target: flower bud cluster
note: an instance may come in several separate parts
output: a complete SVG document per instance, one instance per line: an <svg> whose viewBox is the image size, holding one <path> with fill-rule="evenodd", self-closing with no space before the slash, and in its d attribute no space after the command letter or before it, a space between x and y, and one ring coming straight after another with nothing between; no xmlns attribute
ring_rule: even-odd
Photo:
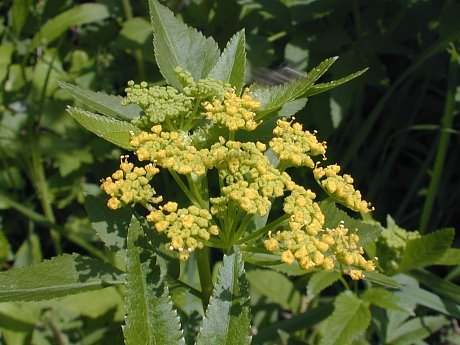
<svg viewBox="0 0 460 345"><path fill-rule="evenodd" d="M182 92L186 95L202 101L213 99L223 100L226 92L230 92L231 88L230 84L211 78L201 79L197 81L194 80L190 72L184 70L180 67L176 67L174 71L178 77L183 87Z"/></svg>
<svg viewBox="0 0 460 345"><path fill-rule="evenodd" d="M139 84L135 84L134 81L129 81L128 86L125 90L127 95L122 101L122 105L133 104L137 104L141 107L145 114L140 117L133 119L133 124L142 128L148 128L155 124L161 123L168 119L172 120L181 117L186 118L193 108L193 98L182 93L170 86L151 86L150 88L146 82L142 82Z"/></svg>
<svg viewBox="0 0 460 345"><path fill-rule="evenodd" d="M354 280L364 279L364 275L363 271L371 271L375 270L375 263L371 260L367 260L363 257L364 249L358 245L359 237L355 233L349 234L347 229L341 223L337 228L321 230L316 234L312 235L300 229L294 230L279 231L273 236L270 232L268 239L263 242L268 251L276 252L280 252L281 261L291 265L296 259L301 269L308 271L318 268L329 270L333 269L337 264L342 267L344 273L349 275Z"/></svg>
<svg viewBox="0 0 460 345"><path fill-rule="evenodd" d="M353 210L365 213L371 211L369 203L363 200L360 191L356 190L353 185L353 179L349 174L339 175L340 170L340 166L336 165L330 165L325 168L317 167L312 171L315 178L326 192L338 202Z"/></svg>
<svg viewBox="0 0 460 345"><path fill-rule="evenodd" d="M165 247L171 251L175 250L179 252L179 258L185 261L193 250L203 248L204 245L202 241L206 241L210 239L211 235L216 235L220 232L216 225L211 224L212 217L208 210L194 206L178 209L178 204L174 202L168 202L158 209L153 209L147 217L148 221L154 223L155 229L159 232L164 232L169 240Z"/></svg>
<svg viewBox="0 0 460 345"><path fill-rule="evenodd" d="M135 167L133 163L128 163L128 156L123 156L121 160L120 169L102 181L101 188L110 198L107 203L108 207L112 209L117 209L124 205L139 203L146 204L155 204L163 201L161 196L155 197L156 193L149 183L149 182L160 170L152 164L149 164L144 167Z"/></svg>
<svg viewBox="0 0 460 345"><path fill-rule="evenodd" d="M241 97L237 96L234 90L225 93L223 101L216 99L213 101L204 103L205 114L206 118L211 120L214 122L226 127L231 131L235 131L241 129L251 131L257 128L260 123L255 121L256 111L260 106L260 102L254 100L248 93L249 89L245 89Z"/></svg>
<svg viewBox="0 0 460 345"><path fill-rule="evenodd" d="M136 150L136 155L140 161L148 160L164 168L173 170L180 174L186 175L193 173L197 175L201 175L205 174L207 169L212 167L213 161L209 154L209 150L205 149L199 150L192 145L188 144L187 134L178 132L167 132L163 130L161 125L156 125L151 128L151 133L146 132L142 132L138 135L133 137L130 143Z"/></svg>
<svg viewBox="0 0 460 345"><path fill-rule="evenodd" d="M288 166L305 166L313 169L315 165L311 157L309 156L321 155L325 155L327 146L325 142L320 143L314 134L307 131L303 131L301 123L293 123L289 122L284 119L279 119L273 133L277 136L270 140L269 145L277 155L281 162Z"/></svg>

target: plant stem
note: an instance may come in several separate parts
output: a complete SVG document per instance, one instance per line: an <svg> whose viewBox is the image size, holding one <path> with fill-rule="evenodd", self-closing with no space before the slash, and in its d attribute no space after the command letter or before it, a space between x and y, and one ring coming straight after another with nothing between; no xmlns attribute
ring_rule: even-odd
<svg viewBox="0 0 460 345"><path fill-rule="evenodd" d="M453 117L455 105L455 96L458 79L458 66L460 59L460 57L452 44L450 51L450 57L448 75L448 79L447 94L445 102L444 112L441 124L439 143L434 163L432 177L429 185L428 190L420 220L419 230L421 234L425 233L427 229L435 199L441 180L444 162L446 157L450 134L448 130L452 128Z"/></svg>
<svg viewBox="0 0 460 345"><path fill-rule="evenodd" d="M210 267L209 248L205 248L196 251L197 264L200 283L202 295L202 303L204 311L206 311L211 295L212 295L213 287L211 271Z"/></svg>

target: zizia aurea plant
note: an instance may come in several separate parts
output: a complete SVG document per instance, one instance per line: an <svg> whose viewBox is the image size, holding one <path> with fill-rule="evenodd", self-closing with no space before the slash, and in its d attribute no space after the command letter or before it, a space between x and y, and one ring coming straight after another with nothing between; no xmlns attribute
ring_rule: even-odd
<svg viewBox="0 0 460 345"><path fill-rule="evenodd" d="M244 267L245 262L298 275L321 271L339 272L356 280L365 279L367 274L375 270L375 258L367 258L362 247L378 235L378 231L365 232L346 222L351 220L335 207L336 202L355 212L366 213L372 209L354 186L352 176L341 173L339 165L327 163L327 146L315 132L304 129L293 116L305 106L307 97L327 91L360 75L363 70L333 82L316 83L337 59L330 57L305 75L279 86L245 85L246 62L244 30L235 34L221 53L213 38L206 38L174 17L170 11L153 0L149 0L154 36L155 59L168 86L153 86L145 81L128 81L123 98L89 91L64 82L60 85L91 111L69 106L68 113L89 130L132 153L121 156L119 169L103 179L101 185L107 207L113 214L98 210L108 218L105 226L95 226L101 239L126 262L124 281L120 271L104 266L99 275L88 277L93 284L86 285L86 290L117 284L126 285L126 318L124 334L126 344L183 344L185 340L167 286L185 283L177 279L177 265L194 257L202 290L193 292L202 299L204 317L196 339L196 344L251 344L249 290ZM295 168L304 168L315 182L312 186L300 186L289 175ZM223 263L213 284L211 262L220 256L223 252ZM81 256L64 256L77 271L77 280L82 282L77 263ZM172 200L156 192L168 180L168 195L181 196ZM84 291L76 288L58 292L58 296ZM28 300L53 297L46 295L24 297Z"/></svg>

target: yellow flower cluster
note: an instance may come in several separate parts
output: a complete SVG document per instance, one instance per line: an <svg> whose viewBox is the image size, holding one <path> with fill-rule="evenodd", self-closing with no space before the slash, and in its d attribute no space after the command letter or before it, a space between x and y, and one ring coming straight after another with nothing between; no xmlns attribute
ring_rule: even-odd
<svg viewBox="0 0 460 345"><path fill-rule="evenodd" d="M320 230L316 235L312 235L300 229L296 230L279 231L273 236L270 232L268 239L263 242L268 251L276 252L280 252L281 261L291 265L296 259L301 269L308 271L317 268L321 268L327 270L333 269L338 262L344 273L348 275L354 280L364 279L364 275L363 271L371 271L375 270L375 263L371 260L367 260L363 257L364 249L358 245L359 237L355 233L348 235L348 229L341 224L336 229L330 229Z"/></svg>
<svg viewBox="0 0 460 345"><path fill-rule="evenodd" d="M288 174L282 173L271 165L268 158L262 154L266 149L265 145L259 142L256 143L250 142L243 143L235 141L221 141L211 147L210 152L215 161L215 166L219 172L219 177L226 185L221 187L221 196L210 200L212 204L211 212L214 214L221 214L225 212L229 202L231 202L237 205L248 214L252 214L265 215L269 211L271 204L270 198L282 196L285 189L293 188L294 184Z"/></svg>
<svg viewBox="0 0 460 345"><path fill-rule="evenodd" d="M102 181L101 189L110 196L110 198L107 203L108 207L112 209L117 209L124 205L139 203L145 204L158 203L162 201L162 196L155 197L156 192L149 183L153 176L159 172L159 169L152 164L149 164L144 167L134 167L134 164L128 162L128 156L123 156L121 160L120 169Z"/></svg>
<svg viewBox="0 0 460 345"><path fill-rule="evenodd" d="M190 253L196 249L200 249L204 246L202 240L208 241L212 235L216 235L220 232L216 225L211 224L212 217L208 210L199 208L196 206L190 206L187 208L178 209L178 204L174 202L169 202L158 209L153 209L147 217L147 220L154 223L155 229L159 232L164 232L169 240L166 246L169 251L178 250L180 260L185 260L189 257Z"/></svg>
<svg viewBox="0 0 460 345"><path fill-rule="evenodd" d="M161 125L156 125L151 128L151 133L146 132L142 132L138 135L133 137L130 143L136 150L136 155L140 161L148 160L164 168L173 170L180 174L186 175L193 173L197 175L201 175L205 174L207 169L212 167L213 161L209 154L209 150L205 149L199 150L195 147L187 143L188 138L186 133L174 132L164 132Z"/></svg>
<svg viewBox="0 0 460 345"><path fill-rule="evenodd" d="M226 127L231 131L235 131L239 129L244 129L250 131L256 129L259 124L255 120L255 112L260 106L260 102L254 100L248 93L249 89L245 89L241 97L237 96L234 90L225 93L224 100L215 99L214 101L204 103L205 114L206 118Z"/></svg>
<svg viewBox="0 0 460 345"><path fill-rule="evenodd" d="M270 140L269 145L277 155L281 162L287 166L305 166L313 169L315 165L311 157L309 156L321 155L325 156L326 150L326 142L319 143L314 133L303 131L301 123L294 123L292 124L284 119L279 119L273 132L277 136Z"/></svg>
<svg viewBox="0 0 460 345"><path fill-rule="evenodd" d="M349 174L339 175L340 169L339 165L330 165L325 168L317 167L313 171L314 177L320 184L327 193L340 203L353 210L365 213L371 211L369 203L363 200L360 191L354 189L353 183L353 179Z"/></svg>
<svg viewBox="0 0 460 345"><path fill-rule="evenodd" d="M310 190L306 190L304 187L296 185L289 196L286 197L284 201L283 209L285 213L290 215L289 226L292 231L297 231L301 230L312 236L317 235L321 230L324 223L324 216L318 204L312 200L317 196Z"/></svg>

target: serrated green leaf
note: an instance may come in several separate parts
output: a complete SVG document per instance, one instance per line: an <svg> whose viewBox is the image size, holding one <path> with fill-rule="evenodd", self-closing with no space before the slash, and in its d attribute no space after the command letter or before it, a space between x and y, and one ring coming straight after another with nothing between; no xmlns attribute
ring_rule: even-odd
<svg viewBox="0 0 460 345"><path fill-rule="evenodd" d="M407 311L402 306L400 298L396 295L389 291L381 288L370 288L365 291L362 298L366 301L379 307L385 309L403 311L401 312Z"/></svg>
<svg viewBox="0 0 460 345"><path fill-rule="evenodd" d="M79 109L80 108L69 107L67 110L71 116L81 124L85 128L106 140L116 145L129 150L132 150L130 143L131 134L135 135L140 133L140 129L128 122L121 121Z"/></svg>
<svg viewBox="0 0 460 345"><path fill-rule="evenodd" d="M120 258L125 259L126 255L126 243L127 231L131 218L132 214L128 208L123 208L119 210L111 210L106 206L107 198L101 197L97 197L93 195L87 195L85 198L85 207L86 209L93 228L99 237L104 243L108 249L117 254Z"/></svg>
<svg viewBox="0 0 460 345"><path fill-rule="evenodd" d="M433 293L423 289L417 287L411 286L404 286L400 290L395 292L396 296L397 295L403 300L415 303L456 318L460 319L460 305L443 299L437 295Z"/></svg>
<svg viewBox="0 0 460 345"><path fill-rule="evenodd" d="M438 330L450 322L443 316L427 316L409 320L396 329L389 333L386 340L387 344L396 345L408 345L415 344L416 341L424 339Z"/></svg>
<svg viewBox="0 0 460 345"><path fill-rule="evenodd" d="M43 262L23 268L13 269L9 271L0 273L0 302L17 301L34 301L50 299L92 290L100 289L112 285L124 284L123 273L115 268L99 260L75 254L71 255L65 254Z"/></svg>
<svg viewBox="0 0 460 345"><path fill-rule="evenodd" d="M298 311L301 298L301 295L294 285L287 277L280 273L269 270L252 270L247 272L246 276L252 288L253 288L263 295L269 298L284 308L294 312ZM270 281L270 285L266 283Z"/></svg>
<svg viewBox="0 0 460 345"><path fill-rule="evenodd" d="M303 96L312 86L331 66L337 59L337 57L333 57L325 60L316 67L314 68L306 75L286 83L274 86L267 87L254 84L249 88L254 98L261 103L256 120L264 119L267 115L282 107L287 102L292 101Z"/></svg>
<svg viewBox="0 0 460 345"><path fill-rule="evenodd" d="M460 263L460 249L454 248L449 248L445 253L445 254L440 257L436 260L434 264L437 265L443 265L450 266L459 265Z"/></svg>
<svg viewBox="0 0 460 345"><path fill-rule="evenodd" d="M127 105L125 106L121 104L122 97L110 95L100 92L95 92L87 89L83 89L75 85L63 82L59 82L59 86L73 96L77 101L82 103L92 111L98 112L108 117L115 118L121 120L130 120L141 115L141 109L138 105L134 104Z"/></svg>
<svg viewBox="0 0 460 345"><path fill-rule="evenodd" d="M312 299L319 295L321 291L330 286L340 278L340 274L336 271L332 270L330 271L320 271L312 274L307 286L307 295L309 299Z"/></svg>
<svg viewBox="0 0 460 345"><path fill-rule="evenodd" d="M401 284L392 278L381 273L374 271L370 272L365 272L365 280L367 280L373 283L374 283L392 288L396 288L397 289L401 287Z"/></svg>
<svg viewBox="0 0 460 345"><path fill-rule="evenodd" d="M157 0L149 0L150 17L154 32L154 38L153 42L156 61L161 73L168 83L178 89L181 89L181 85L174 71L175 68L179 66L191 73L195 80L206 78L211 70L219 59L220 53L217 43L211 37L207 38L195 29L189 27L180 20L176 18L172 12L164 6L159 4Z"/></svg>
<svg viewBox="0 0 460 345"><path fill-rule="evenodd" d="M403 257L399 266L399 271L403 272L415 268L419 268L435 264L439 259L443 257L451 245L456 231L452 228L446 228L431 233L423 237L407 241Z"/></svg>
<svg viewBox="0 0 460 345"><path fill-rule="evenodd" d="M365 332L370 323L371 317L369 306L349 291L346 291L337 297L334 303L334 311L330 317L326 320L326 324L324 330L324 335L321 342L321 345L346 345L351 343L356 338Z"/></svg>
<svg viewBox="0 0 460 345"><path fill-rule="evenodd" d="M156 263L156 256L151 248L152 244L148 240L143 231L141 223L133 216L128 231L126 264L127 268L126 281L126 302L125 307L127 315L125 320L126 324L123 330L126 345L137 345L141 344L162 345L185 344L178 317L176 312L173 308L168 287L159 267Z"/></svg>
<svg viewBox="0 0 460 345"><path fill-rule="evenodd" d="M108 18L110 14L107 7L102 4L89 3L87 4L77 5L68 10L61 13L55 17L49 20L41 27L39 32L36 34L32 40L32 44L31 49L35 48L42 42L50 43L62 35L67 30L71 27L88 23Z"/></svg>
<svg viewBox="0 0 460 345"><path fill-rule="evenodd" d="M208 307L206 313L201 330L197 337L196 345L243 345L251 343L250 328L251 315L250 315L249 292L248 284L245 277L244 265L239 248L235 246L228 253L224 255L223 263L219 270L217 281Z"/></svg>
<svg viewBox="0 0 460 345"><path fill-rule="evenodd" d="M229 41L226 47L220 56L217 62L209 74L209 77L230 83L235 89L237 94L241 93L245 78L246 64L245 37L245 33L244 29L235 34Z"/></svg>
<svg viewBox="0 0 460 345"><path fill-rule="evenodd" d="M361 246L365 246L369 243L375 240L379 235L383 229L379 223L362 220L355 219L350 217L343 211L337 208L334 202L328 199L319 203L320 207L324 214L326 220L324 226L330 228L334 228L338 226L341 221L343 221L345 226L351 231L354 231L356 229L360 239L359 243Z"/></svg>
<svg viewBox="0 0 460 345"><path fill-rule="evenodd" d="M367 68L351 74L345 77L329 82L316 84L311 87L304 95L304 97L308 97L328 91L332 89L350 81L353 79L358 77L364 73L369 69Z"/></svg>

